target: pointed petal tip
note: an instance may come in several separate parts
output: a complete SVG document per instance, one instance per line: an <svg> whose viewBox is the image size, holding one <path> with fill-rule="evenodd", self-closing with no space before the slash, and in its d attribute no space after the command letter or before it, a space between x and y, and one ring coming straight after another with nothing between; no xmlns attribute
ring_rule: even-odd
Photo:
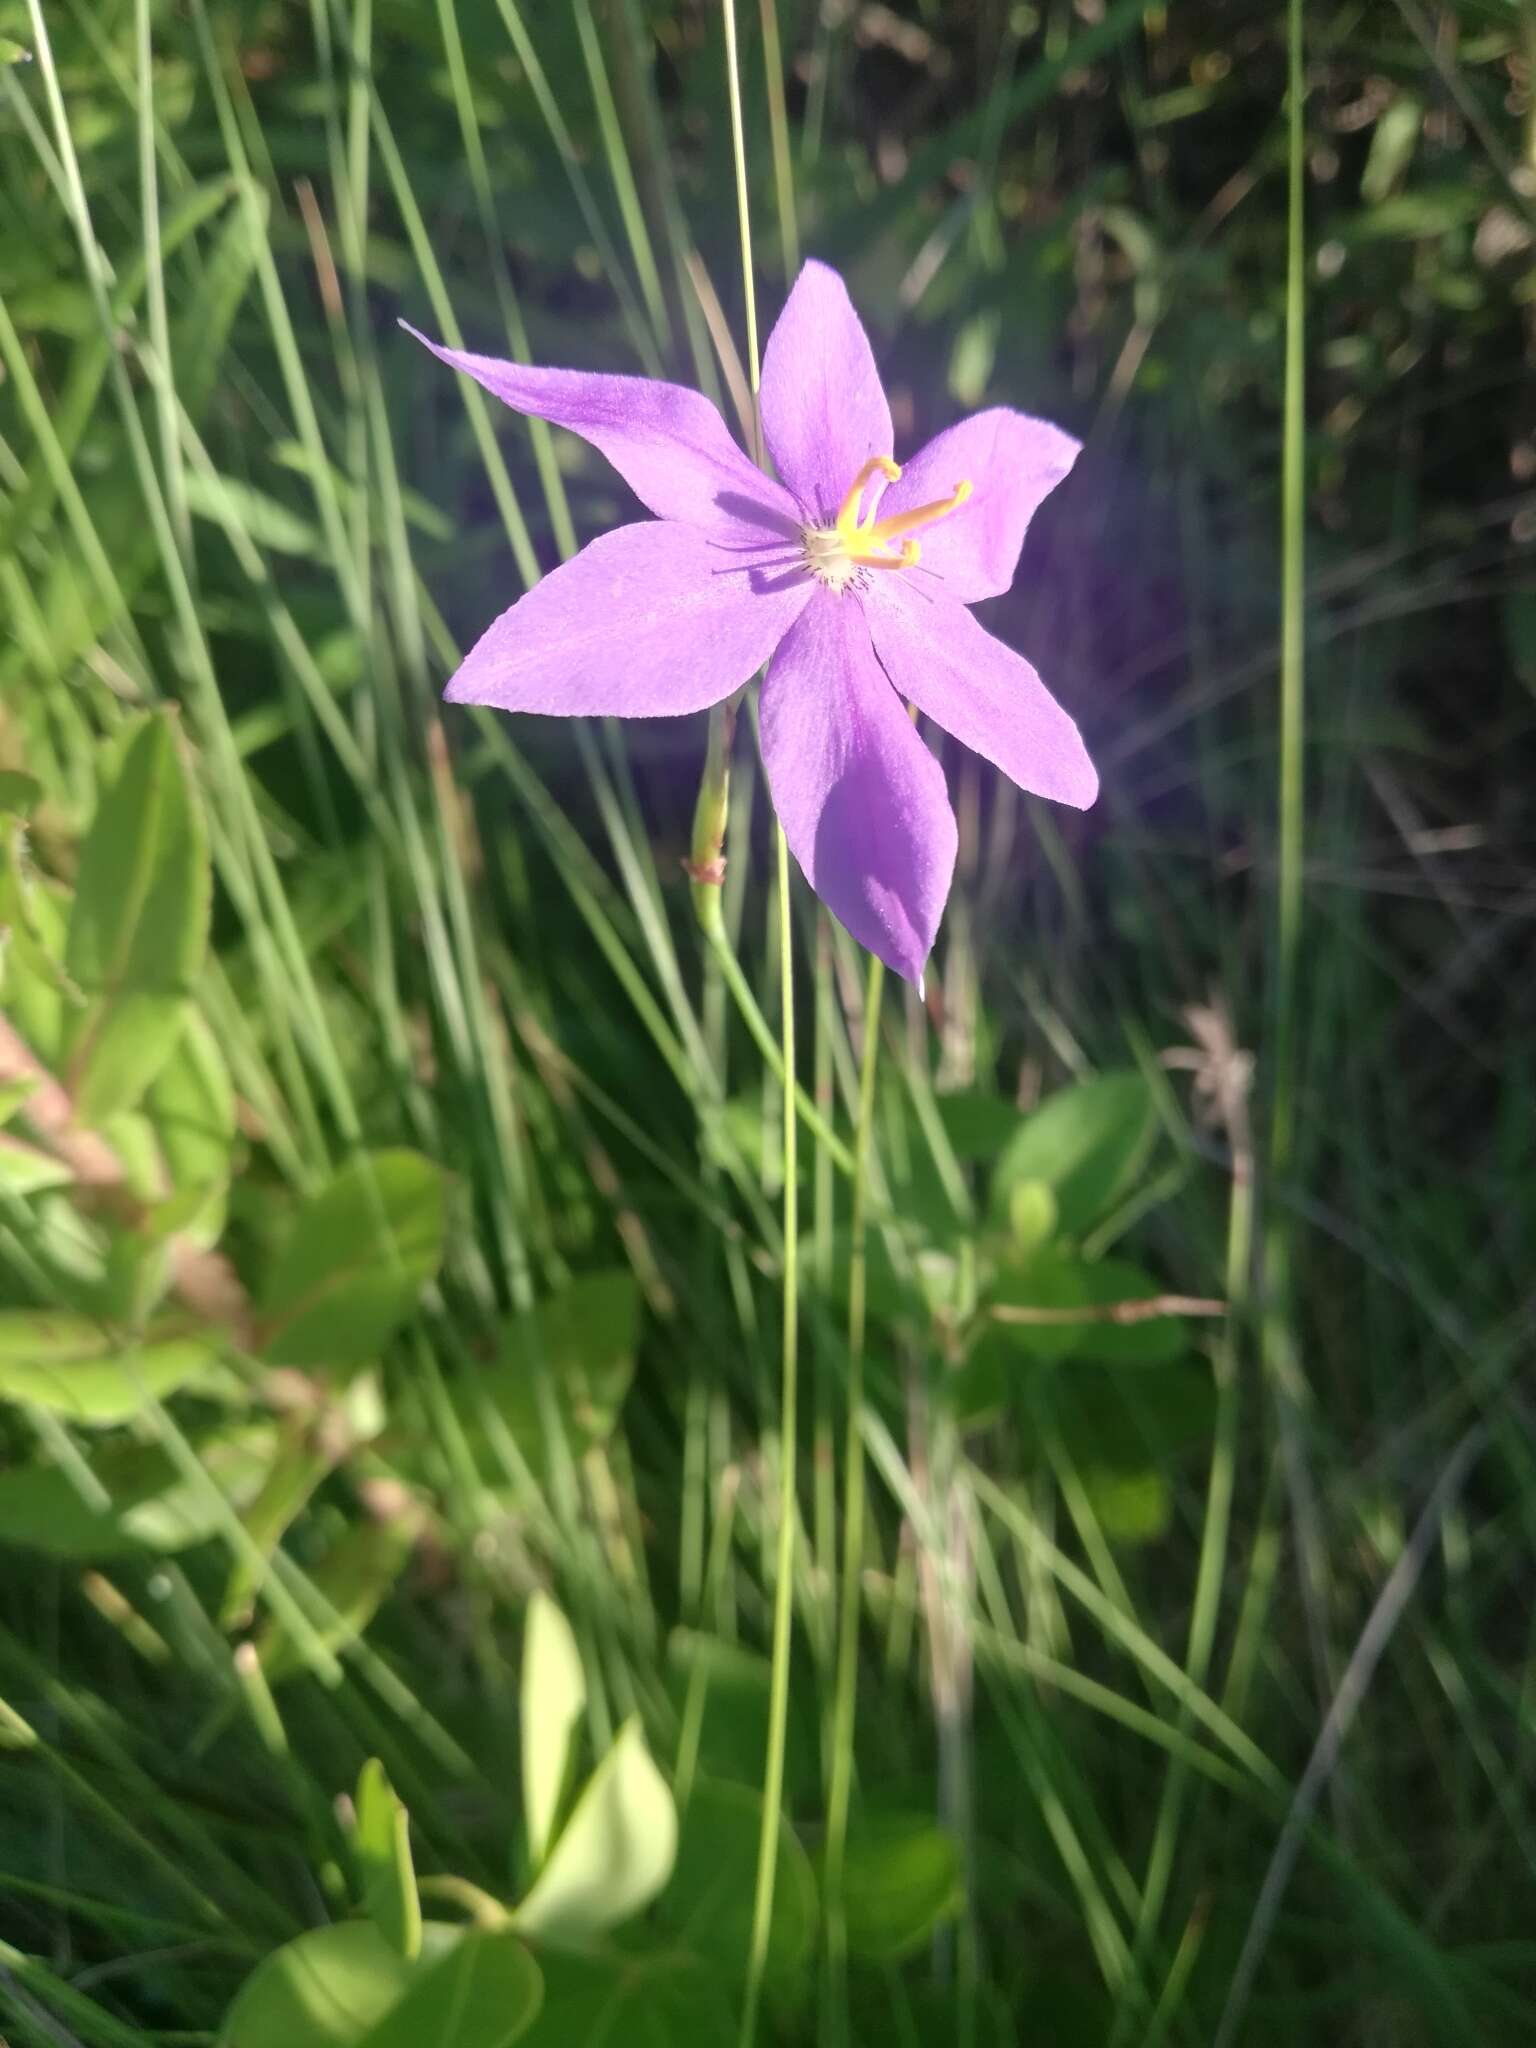
<svg viewBox="0 0 1536 2048"><path fill-rule="evenodd" d="M932 940L926 950L920 952L903 944L901 938L885 933L877 942L866 932L854 935L867 952L871 952L881 959L887 969L913 989L920 1003L926 1003L926 965L932 949Z"/></svg>
<svg viewBox="0 0 1536 2048"><path fill-rule="evenodd" d="M1100 779L1093 763L1084 750L1080 762L1069 780L1060 800L1077 809L1086 810L1094 805L1100 792Z"/></svg>
<svg viewBox="0 0 1536 2048"><path fill-rule="evenodd" d="M830 277L846 289L841 273L824 260L811 255L803 260L799 277L810 275L822 275Z"/></svg>

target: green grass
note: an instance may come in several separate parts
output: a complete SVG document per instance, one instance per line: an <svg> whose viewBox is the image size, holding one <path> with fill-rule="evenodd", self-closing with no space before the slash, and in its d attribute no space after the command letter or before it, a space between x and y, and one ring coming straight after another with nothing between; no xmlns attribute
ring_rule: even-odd
<svg viewBox="0 0 1536 2048"><path fill-rule="evenodd" d="M1531 1623L1536 1471L1520 1379L1530 1353L1533 580L1529 504L1529 10L1305 12L1307 99L1282 106L1300 11L739 8L740 195L721 9L673 0L6 3L0 108L0 770L0 916L0 1320L40 1347L39 1311L82 1318L127 1386L167 1317L209 1350L198 1377L106 1424L0 1372L0 2025L16 2044L207 2041L258 1960L358 1903L356 1844L337 1802L375 1755L410 1812L416 1872L515 1901L531 1883L518 1762L522 1618L533 1586L554 1592L585 1672L580 1774L636 1715L685 1816L676 1880L624 1937L661 1975L709 1966L698 2006L659 2005L658 2037L798 2042L1523 2044L1536 2028ZM685 875L705 722L583 730L441 707L440 683L485 619L625 508L590 452L493 409L398 334L399 314L466 345L696 382L749 422L758 340L737 208L765 332L802 250L843 264L889 375L904 447L981 402L1059 417L1088 442L991 617L1081 716L1105 783L1085 820L1033 805L948 749L962 859L924 1007L878 979L777 860L748 716L736 728L719 931L700 931ZM7 1089L20 1045L77 1088L76 1016L127 997L70 981L63 931L89 825L144 712L174 708L213 890L159 1081L88 1131L111 1170L82 1193L78 1131ZM1221 1299L1227 1315L1058 1330L990 1315L1144 1291ZM314 1242L340 1291L315 1356L285 1350L284 1244ZM786 1192L782 990L792 987L799 1090ZM799 1342L798 1470L780 1432L785 1337ZM757 1861L765 1762L793 1840ZM147 1495L160 1519L108 1541L100 1517ZM197 1295L215 1276L238 1287L239 1316ZM15 1478L50 1489L24 1531Z"/></svg>

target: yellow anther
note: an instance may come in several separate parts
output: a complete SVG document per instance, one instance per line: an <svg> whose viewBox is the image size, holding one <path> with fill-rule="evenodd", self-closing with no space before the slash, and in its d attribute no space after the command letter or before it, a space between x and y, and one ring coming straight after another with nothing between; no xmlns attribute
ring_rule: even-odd
<svg viewBox="0 0 1536 2048"><path fill-rule="evenodd" d="M857 532L862 494L872 478L879 476L882 480L872 493L866 515L866 525L873 520L874 512L886 485L899 479L902 473L900 465L888 456L875 456L865 463L855 477L840 507L836 521L836 529L846 534Z"/></svg>
<svg viewBox="0 0 1536 2048"><path fill-rule="evenodd" d="M947 500L933 502L876 522L866 529L868 538L882 545L888 545L905 535L937 522L966 503L972 494L972 486L969 480L961 480Z"/></svg>

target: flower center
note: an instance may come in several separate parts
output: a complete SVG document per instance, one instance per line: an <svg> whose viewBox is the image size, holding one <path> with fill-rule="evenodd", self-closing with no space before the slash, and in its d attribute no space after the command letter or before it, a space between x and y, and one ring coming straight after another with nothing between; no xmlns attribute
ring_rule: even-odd
<svg viewBox="0 0 1536 2048"><path fill-rule="evenodd" d="M876 509L888 484L899 480L902 470L890 457L876 456L864 464L852 482L832 527L804 527L801 536L803 566L836 594L864 584L866 571L911 568L920 560L920 543L910 536L960 508L971 496L972 485L963 479L949 497L879 520Z"/></svg>

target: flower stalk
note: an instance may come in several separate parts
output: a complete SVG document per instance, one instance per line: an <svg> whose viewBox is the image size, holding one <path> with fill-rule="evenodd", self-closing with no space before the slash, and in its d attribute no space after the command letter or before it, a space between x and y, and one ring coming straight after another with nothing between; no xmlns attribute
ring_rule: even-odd
<svg viewBox="0 0 1536 2048"><path fill-rule="evenodd" d="M694 815L690 852L683 865L689 877L694 908L699 925L711 943L724 936L722 891L726 868L725 841L729 813L730 761L741 697L739 693L710 708L706 754Z"/></svg>

